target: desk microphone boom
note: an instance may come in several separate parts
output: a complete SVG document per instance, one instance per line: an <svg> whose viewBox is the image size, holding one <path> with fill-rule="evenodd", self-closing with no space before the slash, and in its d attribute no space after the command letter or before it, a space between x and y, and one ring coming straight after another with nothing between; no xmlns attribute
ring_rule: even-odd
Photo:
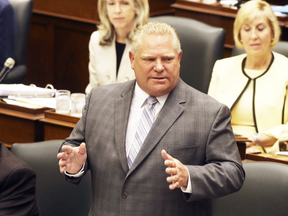
<svg viewBox="0 0 288 216"><path fill-rule="evenodd" d="M13 68L15 63L14 59L13 59L9 57L6 61L5 60L4 66L0 73L0 84L1 82L12 68Z"/></svg>

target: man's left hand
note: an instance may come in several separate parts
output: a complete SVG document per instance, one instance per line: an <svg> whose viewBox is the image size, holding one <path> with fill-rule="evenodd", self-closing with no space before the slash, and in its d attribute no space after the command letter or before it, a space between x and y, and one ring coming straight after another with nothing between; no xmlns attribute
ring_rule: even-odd
<svg viewBox="0 0 288 216"><path fill-rule="evenodd" d="M170 183L169 188L170 190L174 190L176 188L187 187L188 183L189 175L186 167L178 160L174 158L170 155L164 150L162 150L161 153L162 156L165 161L164 160L164 164L168 167L165 169L166 173L170 174L170 176L165 180Z"/></svg>

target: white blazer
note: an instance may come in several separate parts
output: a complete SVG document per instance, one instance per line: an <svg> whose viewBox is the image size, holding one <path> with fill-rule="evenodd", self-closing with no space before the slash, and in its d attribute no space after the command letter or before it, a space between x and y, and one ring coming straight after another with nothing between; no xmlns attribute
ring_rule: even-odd
<svg viewBox="0 0 288 216"><path fill-rule="evenodd" d="M89 83L85 90L86 94L90 92L92 88L114 83L121 83L130 80L135 79L135 75L133 70L131 69L131 65L129 57L129 52L131 48L131 44L127 39L125 49L123 53L118 73L118 77L116 79L116 69L117 65L116 54L116 50L115 39L113 39L111 45L107 45L103 46L99 45L100 37L100 31L96 31L92 33L89 44Z"/></svg>
<svg viewBox="0 0 288 216"><path fill-rule="evenodd" d="M288 59L283 55L273 52L274 56L274 61L266 74L257 79L255 90L255 108L256 120L258 127L260 133L264 133L270 136L274 137L280 141L288 140L288 111L287 102L288 98L285 99L287 92L286 93L286 88L288 85L288 72L287 68L288 64ZM214 66L211 81L209 87L208 94L227 106L231 109L244 88L248 80L243 74L241 65L243 60L246 56L245 54L240 55L220 60L217 61ZM274 153L280 149L277 141L269 152ZM285 109L283 114L283 107L284 99L286 104ZM284 113L284 124L282 124L282 116Z"/></svg>

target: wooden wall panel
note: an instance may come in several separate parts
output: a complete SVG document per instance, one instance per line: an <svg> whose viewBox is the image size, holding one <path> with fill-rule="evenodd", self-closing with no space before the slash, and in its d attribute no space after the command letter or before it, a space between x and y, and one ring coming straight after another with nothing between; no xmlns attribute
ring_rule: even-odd
<svg viewBox="0 0 288 216"><path fill-rule="evenodd" d="M99 17L97 13L97 6L98 0L87 0L83 1L77 0L49 0L49 4L46 0L34 0L34 12L59 17L77 20L94 23L99 21ZM177 0L149 0L150 11L150 15L154 16L156 15L173 13L174 10L169 6Z"/></svg>
<svg viewBox="0 0 288 216"><path fill-rule="evenodd" d="M277 5L286 5L287 3L287 1L283 0L266 0L266 2L270 3L268 4Z"/></svg>
<svg viewBox="0 0 288 216"><path fill-rule="evenodd" d="M89 80L88 68L89 58L89 53L88 46L91 33L96 30L96 23L100 23L97 13L97 0L87 0L83 1L75 0L34 0L34 4L31 28L28 49L26 64L28 69L28 74L24 81L24 84L34 84L41 87L45 87L49 83L53 85L56 89L68 89L72 92L84 92ZM176 0L149 0L151 15L173 14L174 10L170 6Z"/></svg>
<svg viewBox="0 0 288 216"><path fill-rule="evenodd" d="M74 92L84 92L84 91L89 79L88 74L88 68L89 56L88 45L91 33L96 30L96 25L94 24L48 16L34 13L33 15L26 63L28 70L28 74L24 81L24 84L28 84L33 83L41 87L45 87L46 84L50 83L57 89L68 89Z"/></svg>
<svg viewBox="0 0 288 216"><path fill-rule="evenodd" d="M99 18L97 14L97 0L47 0L34 0L34 12L40 13L57 17L59 17L71 19L79 19L83 21L90 22L94 22L99 21Z"/></svg>
<svg viewBox="0 0 288 216"><path fill-rule="evenodd" d="M43 23L33 22L31 27L29 40L27 57L26 62L28 72L26 77L24 81L25 84L30 84L32 83L38 86L43 87L48 83L52 81L49 76L49 71L53 71L52 64L53 66L53 58L50 57L54 54L53 46L54 42L53 41L54 35L53 30L53 26Z"/></svg>
<svg viewBox="0 0 288 216"><path fill-rule="evenodd" d="M89 54L88 45L91 32L85 32L75 31L74 29L66 28L55 28L55 50L54 63L58 66L54 68L54 87L73 90L73 92L84 92L87 85L89 81L88 64L89 60Z"/></svg>

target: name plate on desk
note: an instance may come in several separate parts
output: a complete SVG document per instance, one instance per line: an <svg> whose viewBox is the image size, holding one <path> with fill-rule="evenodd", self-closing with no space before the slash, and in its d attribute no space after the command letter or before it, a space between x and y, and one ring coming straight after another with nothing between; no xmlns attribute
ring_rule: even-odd
<svg viewBox="0 0 288 216"><path fill-rule="evenodd" d="M60 139L64 139L68 137L77 123L79 121L80 117L71 116L70 114L62 114L56 113L54 109L52 110L47 110L45 113L45 117L39 120L44 123L44 140Z"/></svg>
<svg viewBox="0 0 288 216"><path fill-rule="evenodd" d="M75 124L79 121L80 117L72 116L69 114L63 114L57 113L56 114L55 109L51 109L53 110L49 110L45 112L45 119L42 121L44 121L48 120L46 121L52 120L62 122L68 123L72 123L75 127Z"/></svg>

